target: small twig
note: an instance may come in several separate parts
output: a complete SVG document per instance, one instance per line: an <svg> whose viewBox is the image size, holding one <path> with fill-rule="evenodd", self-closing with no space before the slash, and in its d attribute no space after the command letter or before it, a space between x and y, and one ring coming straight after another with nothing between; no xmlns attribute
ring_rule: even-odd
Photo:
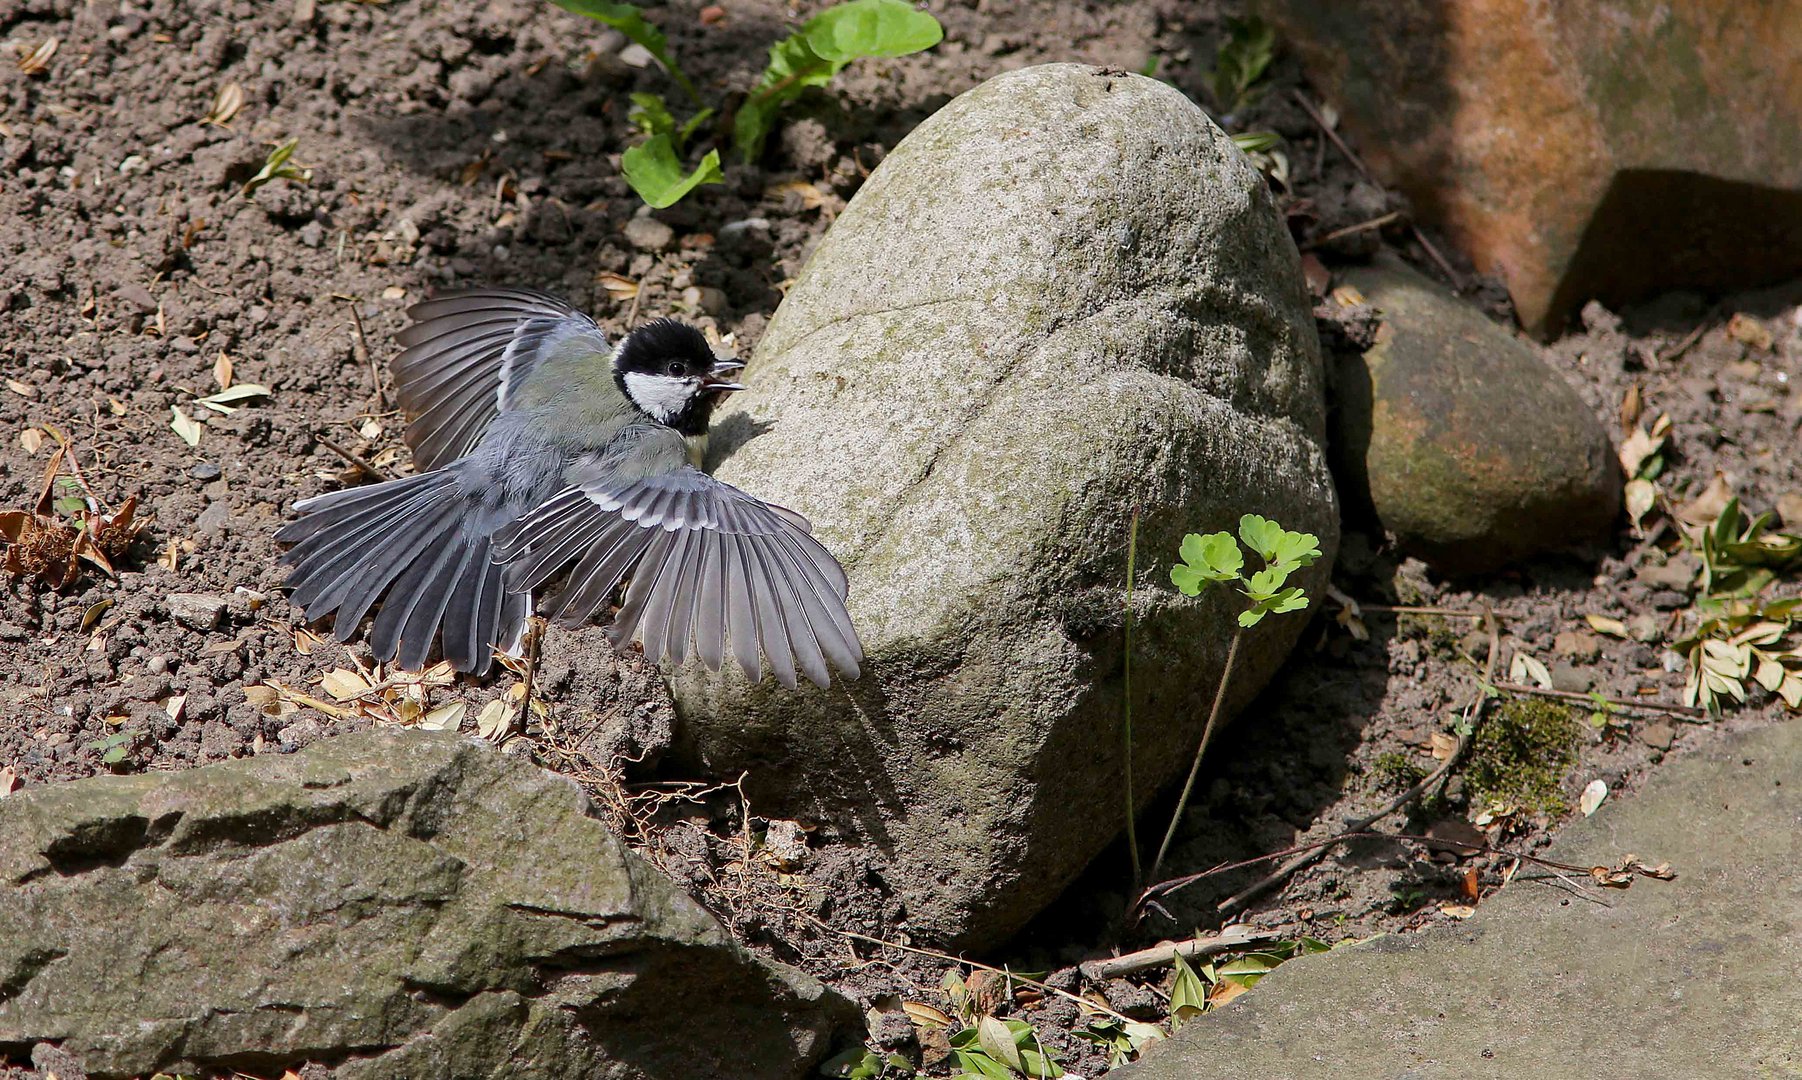
<svg viewBox="0 0 1802 1080"><path fill-rule="evenodd" d="M1398 220L1402 215L1398 209L1378 217L1340 228L1311 241L1305 246L1307 250L1313 250L1338 239L1379 228Z"/></svg>
<svg viewBox="0 0 1802 1080"><path fill-rule="evenodd" d="M392 477L363 457L339 445L322 435L314 434L315 441L336 454L375 480L382 482L388 482Z"/></svg>
<svg viewBox="0 0 1802 1080"><path fill-rule="evenodd" d="M1654 355L1660 363L1667 363L1680 358L1699 342L1704 335L1713 325L1715 319L1711 316L1704 319L1686 336L1667 350Z"/></svg>
<svg viewBox="0 0 1802 1080"><path fill-rule="evenodd" d="M368 345L365 330L356 298L340 294L334 294L335 298L347 303L353 322L353 338L352 343L353 357L357 363L369 370L378 411L386 408L386 401L378 371L373 361Z"/></svg>
<svg viewBox="0 0 1802 1080"><path fill-rule="evenodd" d="M1376 183L1375 179L1359 156L1347 145L1312 102L1298 89L1291 92L1296 101L1361 176L1368 181ZM1417 224L1410 223L1409 228L1412 235L1453 285L1456 292L1462 292L1467 288L1462 276L1457 272L1427 237Z"/></svg>
<svg viewBox="0 0 1802 1080"><path fill-rule="evenodd" d="M1178 955L1187 960L1211 956L1274 938L1274 934L1255 932L1246 927L1230 927L1216 935L1177 942L1165 942L1149 948L1105 959L1086 961L1078 966L1085 978L1092 982L1099 982L1171 964Z"/></svg>
<svg viewBox="0 0 1802 1080"><path fill-rule="evenodd" d="M1445 608L1428 606L1387 605L1358 602L1358 610L1383 613L1435 615L1447 617L1457 617L1481 619L1486 618L1488 613L1483 610Z"/></svg>
<svg viewBox="0 0 1802 1080"><path fill-rule="evenodd" d="M1481 688L1491 684L1499 651L1499 621L1489 612L1489 653L1476 697L1466 711L1469 732L1460 736L1455 749L1433 772L1373 813L1352 822L1338 835L1342 838L1363 832L1379 821L1404 807L1445 781L1467 753L1491 697ZM1265 877L1220 902L1216 911L1229 914L1242 908L1259 894L1287 880L1290 876L1324 856L1331 843L1298 853Z"/></svg>
<svg viewBox="0 0 1802 1080"><path fill-rule="evenodd" d="M1531 695L1576 702L1594 704L1598 701L1620 708L1671 714L1691 718L1705 718L1707 714L1703 709L1660 702L1644 702L1605 696L1596 696L1584 693L1544 688L1532 685L1509 682L1499 682L1493 684L1496 689L1505 692Z"/></svg>
<svg viewBox="0 0 1802 1080"><path fill-rule="evenodd" d="M545 627L544 619L536 615L529 615L524 640L526 652L526 668L523 681L525 689L520 710L514 723L514 733L523 736L527 733L541 649L540 647Z"/></svg>
<svg viewBox="0 0 1802 1080"><path fill-rule="evenodd" d="M1132 1022L1131 1018L1105 1005L1070 992L1001 968L934 950L887 941L871 936L837 928L806 912L796 912L820 928L843 937L930 958L991 972L1020 983L1064 997L1082 1007L1098 1011L1124 1022Z"/></svg>

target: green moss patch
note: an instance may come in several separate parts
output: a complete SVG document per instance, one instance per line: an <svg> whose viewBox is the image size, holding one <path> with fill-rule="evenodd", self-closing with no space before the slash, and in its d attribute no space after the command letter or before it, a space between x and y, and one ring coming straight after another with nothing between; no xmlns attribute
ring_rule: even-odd
<svg viewBox="0 0 1802 1080"><path fill-rule="evenodd" d="M1465 772L1466 782L1477 806L1505 803L1531 812L1557 816L1569 809L1560 789L1563 778L1575 764L1584 731L1581 721L1564 705L1539 699L1515 698L1501 704L1476 733Z"/></svg>

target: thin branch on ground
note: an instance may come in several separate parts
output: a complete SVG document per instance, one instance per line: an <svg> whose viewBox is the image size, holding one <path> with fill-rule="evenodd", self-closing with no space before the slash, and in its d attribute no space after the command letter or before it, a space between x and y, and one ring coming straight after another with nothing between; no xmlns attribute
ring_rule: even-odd
<svg viewBox="0 0 1802 1080"><path fill-rule="evenodd" d="M357 298L341 294L334 294L335 298L347 303L353 322L353 334L352 345L353 357L358 364L368 369L371 378L374 397L377 404L378 411L386 408L386 402L379 371L374 362L368 344L365 330L361 317Z"/></svg>
<svg viewBox="0 0 1802 1080"><path fill-rule="evenodd" d="M527 626L524 636L524 645L526 653L526 670L523 678L524 693L520 709L513 726L513 734L525 735L528 729L545 624L544 618L531 614L527 620Z"/></svg>
<svg viewBox="0 0 1802 1080"><path fill-rule="evenodd" d="M1100 982L1171 964L1178 955L1188 960L1207 957L1270 940L1277 935L1253 931L1246 927L1229 927L1218 934L1176 942L1164 942L1159 945L1114 957L1084 962L1078 966L1084 977L1092 982Z"/></svg>
<svg viewBox="0 0 1802 1080"><path fill-rule="evenodd" d="M1653 701L1642 701L1547 688L1511 682L1499 682L1493 684L1496 689L1505 692L1530 695L1593 705L1599 701L1618 708L1670 714L1692 719L1705 719L1707 715L1704 709Z"/></svg>
<svg viewBox="0 0 1802 1080"><path fill-rule="evenodd" d="M797 912L820 928L843 937L959 965L995 973L1013 981L1063 997L1082 1007L1106 1014L1123 1022L1133 1022L1131 1018L1101 1003L1007 970L939 951L888 941L867 935L834 927L810 913Z"/></svg>
<svg viewBox="0 0 1802 1080"><path fill-rule="evenodd" d="M1657 360L1662 363L1667 363L1678 359L1688 352L1705 334L1715 324L1713 314L1705 318L1686 336L1667 350L1655 354Z"/></svg>
<svg viewBox="0 0 1802 1080"><path fill-rule="evenodd" d="M1313 121L1362 177L1373 184L1377 183L1362 159L1348 146L1315 105L1300 90L1294 90L1293 97ZM1462 293L1467 286L1462 275L1455 270L1417 224L1410 222L1409 229L1414 238L1452 284L1457 292Z"/></svg>
<svg viewBox="0 0 1802 1080"><path fill-rule="evenodd" d="M1398 210L1374 218L1337 229L1308 243L1303 250L1314 250L1338 239L1379 228L1397 221L1403 214Z"/></svg>
<svg viewBox="0 0 1802 1080"><path fill-rule="evenodd" d="M340 457L373 479L383 483L393 478L390 475L363 457L319 434L314 434L315 441Z"/></svg>
<svg viewBox="0 0 1802 1080"><path fill-rule="evenodd" d="M1482 619L1487 617L1486 610L1445 608L1430 606L1388 605L1357 602L1358 611L1398 614L1413 614Z"/></svg>

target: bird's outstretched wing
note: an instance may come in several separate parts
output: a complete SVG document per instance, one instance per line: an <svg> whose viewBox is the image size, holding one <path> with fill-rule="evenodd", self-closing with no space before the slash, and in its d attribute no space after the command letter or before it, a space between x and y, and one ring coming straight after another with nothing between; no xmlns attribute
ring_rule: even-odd
<svg viewBox="0 0 1802 1080"><path fill-rule="evenodd" d="M591 336L594 350L604 353L609 347L604 335L590 318L551 294L523 288L482 288L440 295L408 309L413 323L397 336L405 349L392 363L400 404L411 420L405 435L419 472L430 471L470 452L492 420L510 406L510 399L549 345L567 335Z"/></svg>
<svg viewBox="0 0 1802 1080"><path fill-rule="evenodd" d="M848 679L856 679L864 652L845 606L847 579L839 563L811 534L804 517L761 501L692 467L633 481L611 480L597 463L571 469L572 485L494 535L494 558L507 565L509 589L531 590L574 560L566 587L545 607L562 625L578 625L611 599L623 576L632 575L610 634L617 645L637 638L648 661L684 661L692 637L695 653L710 670L719 670L729 642L733 657L753 682L762 678L763 662L783 687L796 687L796 669L821 688L829 685L828 663Z"/></svg>

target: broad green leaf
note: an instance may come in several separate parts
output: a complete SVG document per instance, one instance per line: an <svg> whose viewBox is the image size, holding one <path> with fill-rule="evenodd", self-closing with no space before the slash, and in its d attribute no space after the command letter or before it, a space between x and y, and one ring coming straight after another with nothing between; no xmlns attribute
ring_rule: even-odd
<svg viewBox="0 0 1802 1080"><path fill-rule="evenodd" d="M1246 593L1255 601L1261 603L1277 594L1282 588L1291 570L1289 566L1271 565L1251 576L1247 582Z"/></svg>
<svg viewBox="0 0 1802 1080"><path fill-rule="evenodd" d="M1009 1069L980 1050L953 1049L953 1058L958 1068L962 1069L966 1075L974 1076L982 1080L1014 1080L1014 1073Z"/></svg>
<svg viewBox="0 0 1802 1080"><path fill-rule="evenodd" d="M86 500L80 496L65 496L55 500L53 506L57 513L66 517L72 517L87 509Z"/></svg>
<svg viewBox="0 0 1802 1080"><path fill-rule="evenodd" d="M1021 1067L1022 1061L1014 1034L1000 1019L984 1014L977 1019L977 1041L982 1051L991 1059L1017 1072Z"/></svg>
<svg viewBox="0 0 1802 1080"><path fill-rule="evenodd" d="M917 10L903 0L851 0L820 12L794 33L772 45L768 64L758 84L734 116L734 141L744 162L753 163L759 156L782 108L810 86L825 86L847 64L859 58L904 56L936 45L943 37L942 28L931 15Z"/></svg>
<svg viewBox="0 0 1802 1080"><path fill-rule="evenodd" d="M1262 606L1255 606L1239 613L1237 621L1240 627L1248 629L1257 625L1268 612Z"/></svg>
<svg viewBox="0 0 1802 1080"><path fill-rule="evenodd" d="M850 0L819 13L803 26L802 31L814 52L824 59L841 63L868 57L898 57L930 49L943 39L943 28L933 16L902 0Z"/></svg>
<svg viewBox="0 0 1802 1080"><path fill-rule="evenodd" d="M1292 532L1285 530L1275 545L1275 553L1272 562L1297 568L1311 566L1321 555L1318 538L1312 534Z"/></svg>
<svg viewBox="0 0 1802 1080"><path fill-rule="evenodd" d="M602 2L598 0L552 0L559 6L571 12L591 18L620 31L630 40L646 49L670 75L690 98L699 102L698 94L693 85L668 53L667 39L661 31L645 19L641 8L631 4Z"/></svg>
<svg viewBox="0 0 1802 1080"><path fill-rule="evenodd" d="M1210 580L1220 581L1236 579L1244 566L1243 552L1230 533L1218 532L1203 535L1188 534L1182 542L1180 553L1184 561Z"/></svg>
<svg viewBox="0 0 1802 1080"><path fill-rule="evenodd" d="M657 135L625 151L621 158L622 171L631 186L649 206L660 209L672 205L701 185L724 182L717 149L710 151L692 172L685 173L669 135Z"/></svg>
<svg viewBox="0 0 1802 1080"><path fill-rule="evenodd" d="M1184 564L1172 565L1170 572L1171 581L1185 596L1197 596L1204 585L1210 580L1192 567Z"/></svg>
<svg viewBox="0 0 1802 1080"><path fill-rule="evenodd" d="M1241 517L1239 524L1239 535L1245 544L1267 561L1274 561L1279 543L1284 533L1282 527L1277 523L1259 515L1248 514Z"/></svg>
<svg viewBox="0 0 1802 1080"><path fill-rule="evenodd" d="M1308 600L1302 589L1295 587L1282 590L1259 604L1269 613L1278 614L1304 609L1308 606Z"/></svg>
<svg viewBox="0 0 1802 1080"><path fill-rule="evenodd" d="M1170 1014L1173 1027L1206 1010L1207 988L1195 971L1181 955L1177 954L1174 958L1175 974L1171 992Z"/></svg>

